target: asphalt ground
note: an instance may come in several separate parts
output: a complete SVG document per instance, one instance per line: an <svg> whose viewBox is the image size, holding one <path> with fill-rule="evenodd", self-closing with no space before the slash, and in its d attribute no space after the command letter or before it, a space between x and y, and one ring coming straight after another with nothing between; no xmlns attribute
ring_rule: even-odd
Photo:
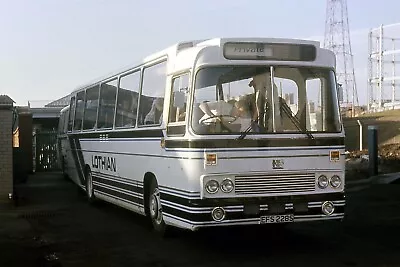
<svg viewBox="0 0 400 267"><path fill-rule="evenodd" d="M289 224L283 228L272 225L204 229L197 232L175 231L173 237L161 238L151 231L144 217L107 203L101 202L94 205L87 203L84 193L71 182L63 179L60 174L32 174L27 183L17 187L18 197L17 205L13 207L4 207L0 209L0 266L191 266L391 266L400 266L400 184L374 184L370 186L357 186L351 189L347 195L346 217L343 222L329 221Z"/></svg>

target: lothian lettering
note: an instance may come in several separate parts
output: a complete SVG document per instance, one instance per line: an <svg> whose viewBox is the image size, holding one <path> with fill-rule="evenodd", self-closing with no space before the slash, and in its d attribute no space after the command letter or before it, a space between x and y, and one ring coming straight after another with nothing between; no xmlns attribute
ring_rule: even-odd
<svg viewBox="0 0 400 267"><path fill-rule="evenodd" d="M116 159L112 157L107 157L96 155L94 156L92 156L92 168L110 171L115 172L117 171L116 163Z"/></svg>

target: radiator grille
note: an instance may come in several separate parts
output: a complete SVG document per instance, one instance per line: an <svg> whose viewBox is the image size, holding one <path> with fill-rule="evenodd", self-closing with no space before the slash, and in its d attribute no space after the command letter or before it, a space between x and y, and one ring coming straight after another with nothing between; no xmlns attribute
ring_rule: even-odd
<svg viewBox="0 0 400 267"><path fill-rule="evenodd" d="M257 175L235 176L235 194L273 194L290 193L309 192L315 190L315 173L280 173L278 174L263 174Z"/></svg>

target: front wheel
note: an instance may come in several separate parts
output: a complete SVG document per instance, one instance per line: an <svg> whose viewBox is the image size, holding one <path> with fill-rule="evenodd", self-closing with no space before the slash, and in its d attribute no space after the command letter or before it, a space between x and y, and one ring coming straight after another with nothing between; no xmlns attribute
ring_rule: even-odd
<svg viewBox="0 0 400 267"><path fill-rule="evenodd" d="M162 209L160 197L160 192L157 184L154 180L151 184L148 196L148 199L149 215L153 229L158 233L162 235L165 235L167 229L167 225L165 223L163 219Z"/></svg>
<svg viewBox="0 0 400 267"><path fill-rule="evenodd" d="M93 183L93 179L92 174L90 170L88 170L86 176L86 192L87 198L89 202L90 203L94 203L96 199L94 195Z"/></svg>

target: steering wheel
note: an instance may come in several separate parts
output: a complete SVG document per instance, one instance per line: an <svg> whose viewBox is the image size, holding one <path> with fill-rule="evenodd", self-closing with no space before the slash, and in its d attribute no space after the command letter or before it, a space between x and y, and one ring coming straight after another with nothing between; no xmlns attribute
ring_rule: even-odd
<svg viewBox="0 0 400 267"><path fill-rule="evenodd" d="M222 118L230 118L226 120L228 123L229 124L237 120L238 117L231 115L214 115L200 120L199 122L202 124L206 124L208 121L211 122L210 120L215 118L219 119L219 121L223 122Z"/></svg>

